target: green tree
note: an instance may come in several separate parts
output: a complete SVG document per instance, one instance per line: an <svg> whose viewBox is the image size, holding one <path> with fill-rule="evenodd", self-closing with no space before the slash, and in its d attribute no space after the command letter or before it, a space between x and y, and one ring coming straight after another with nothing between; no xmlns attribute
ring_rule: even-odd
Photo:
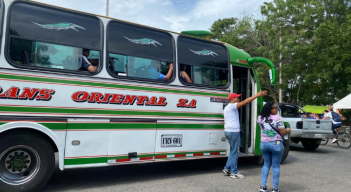
<svg viewBox="0 0 351 192"><path fill-rule="evenodd" d="M274 45L272 51L282 53L282 60L283 66L282 71L283 81L285 85L284 93L286 102L297 103L301 105L308 103L309 104L324 105L333 103L351 92L351 49L351 45L350 41L351 37L350 28L351 16L350 1L342 0L276 0L261 7L261 12L265 19L259 23L267 30ZM278 38L281 37L281 42Z"/></svg>

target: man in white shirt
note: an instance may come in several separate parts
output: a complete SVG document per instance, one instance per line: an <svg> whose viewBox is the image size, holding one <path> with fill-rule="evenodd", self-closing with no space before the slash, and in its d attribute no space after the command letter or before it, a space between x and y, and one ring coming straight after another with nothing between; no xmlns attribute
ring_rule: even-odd
<svg viewBox="0 0 351 192"><path fill-rule="evenodd" d="M250 103L255 99L262 96L267 95L267 91L260 91L259 93L240 102L240 98L241 94L233 93L228 96L229 101L230 103L225 107L224 111L224 115L225 125L224 124L225 131L225 135L229 143L230 147L230 153L226 164L223 171L226 175L230 175L231 178L241 178L241 179L245 178L244 175L240 174L237 170L238 152L240 140L240 123L239 118L238 109Z"/></svg>

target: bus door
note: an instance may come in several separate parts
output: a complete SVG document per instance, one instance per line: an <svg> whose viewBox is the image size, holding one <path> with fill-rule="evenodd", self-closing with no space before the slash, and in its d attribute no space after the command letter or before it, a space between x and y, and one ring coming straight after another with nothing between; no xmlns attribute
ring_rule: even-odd
<svg viewBox="0 0 351 192"><path fill-rule="evenodd" d="M253 135L255 128L255 121L256 115L255 108L251 107L257 105L257 101L255 99L253 102L239 109L239 115L241 134L240 152L247 154L253 152L252 146L254 139ZM253 74L252 69L248 68L233 66L233 92L237 93L242 94L240 100L242 101L256 94L256 87Z"/></svg>
<svg viewBox="0 0 351 192"><path fill-rule="evenodd" d="M108 164L125 164L143 162L153 162L154 160L155 145L156 127L156 120L144 119L111 119L110 124L109 136L108 151Z"/></svg>

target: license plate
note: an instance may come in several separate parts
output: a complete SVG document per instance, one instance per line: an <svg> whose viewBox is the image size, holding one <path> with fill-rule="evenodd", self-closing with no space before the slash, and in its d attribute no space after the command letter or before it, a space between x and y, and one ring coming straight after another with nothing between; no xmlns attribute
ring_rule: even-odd
<svg viewBox="0 0 351 192"><path fill-rule="evenodd" d="M325 138L325 135L323 134L316 134L315 133L314 138Z"/></svg>
<svg viewBox="0 0 351 192"><path fill-rule="evenodd" d="M182 147L182 135L180 134L170 134L168 135L162 135L161 138L161 147Z"/></svg>

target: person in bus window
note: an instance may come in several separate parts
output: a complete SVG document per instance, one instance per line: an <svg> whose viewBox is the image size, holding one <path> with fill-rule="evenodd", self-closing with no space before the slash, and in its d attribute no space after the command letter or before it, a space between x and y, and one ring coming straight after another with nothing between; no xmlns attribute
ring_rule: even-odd
<svg viewBox="0 0 351 192"><path fill-rule="evenodd" d="M82 60L82 65L80 69L80 70L87 71L91 72L92 73L96 72L97 68L97 66L92 65L92 64L88 59L88 58L90 54L90 50L88 49L83 49Z"/></svg>
<svg viewBox="0 0 351 192"><path fill-rule="evenodd" d="M186 65L182 64L180 66L180 80L183 82L189 83L193 83L192 81L186 72Z"/></svg>
<svg viewBox="0 0 351 192"><path fill-rule="evenodd" d="M155 79L160 80L167 81L172 77L173 69L173 65L171 62L168 66L168 71L166 75L163 75L160 71L161 64L160 61L152 60L148 70L150 80L151 79Z"/></svg>
<svg viewBox="0 0 351 192"><path fill-rule="evenodd" d="M238 109L246 105L251 103L255 98L267 95L267 91L260 91L259 93L240 102L241 94L231 93L228 97L230 103L225 107L223 112L224 116L224 134L230 146L230 153L228 157L227 162L223 170L222 170L226 175L230 175L231 178L238 178L242 179L245 178L244 175L240 174L237 169L238 154L238 150L240 145L240 125Z"/></svg>

